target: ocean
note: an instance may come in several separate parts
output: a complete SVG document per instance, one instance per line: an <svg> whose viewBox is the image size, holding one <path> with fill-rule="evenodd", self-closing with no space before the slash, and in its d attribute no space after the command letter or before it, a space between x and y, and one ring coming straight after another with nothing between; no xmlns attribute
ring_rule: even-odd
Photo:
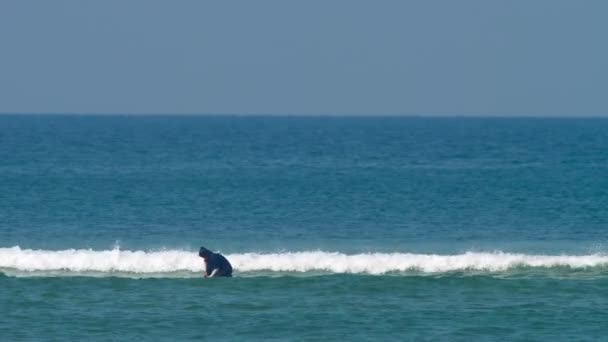
<svg viewBox="0 0 608 342"><path fill-rule="evenodd" d="M1 115L0 120L0 341L56 340L271 340L556 341L598 341L608 337L608 119L233 116ZM201 245L224 254L234 266L234 278L202 278L203 263L196 253Z"/></svg>

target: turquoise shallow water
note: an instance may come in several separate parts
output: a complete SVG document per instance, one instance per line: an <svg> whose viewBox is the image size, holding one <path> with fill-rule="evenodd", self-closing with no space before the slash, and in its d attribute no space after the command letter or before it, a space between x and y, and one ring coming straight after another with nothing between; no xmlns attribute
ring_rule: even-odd
<svg viewBox="0 0 608 342"><path fill-rule="evenodd" d="M606 336L608 264L606 230L608 222L608 119L353 118L327 117L0 116L0 323L2 340L72 339L88 337L98 340L142 338L148 340L320 339L485 340L597 340ZM200 244L224 252L236 266L234 279L200 279L201 263L194 253Z"/></svg>
<svg viewBox="0 0 608 342"><path fill-rule="evenodd" d="M121 278L1 278L3 290L0 299L9 308L0 324L6 339L78 339L88 337L95 339L117 339L138 338L157 340L217 339L221 340L248 339L408 340L494 340L503 338L525 340L600 340L605 338L608 300L604 294L608 281L603 279L581 281L576 279L528 278L499 279L485 276L412 277L390 277L332 275L315 277L265 277L218 279L213 281L156 279L136 280Z"/></svg>

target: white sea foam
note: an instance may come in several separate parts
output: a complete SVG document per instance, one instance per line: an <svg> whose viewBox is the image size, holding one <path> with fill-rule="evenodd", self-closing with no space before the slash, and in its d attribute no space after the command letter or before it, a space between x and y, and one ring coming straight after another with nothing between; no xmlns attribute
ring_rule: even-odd
<svg viewBox="0 0 608 342"><path fill-rule="evenodd" d="M226 254L236 272L309 272L383 274L395 272L415 272L432 273L462 271L481 271L498 272L520 267L542 268L561 267L579 269L608 266L608 255L602 254L580 255L537 255L495 252L469 252L451 255L400 253L384 253L346 254L336 252L307 251L303 252ZM19 272L86 273L131 273L144 275L148 274L185 273L202 272L203 264L196 252L179 250L145 251L132 251L115 249L99 251L87 249L73 249L56 251L23 249L17 246L8 248L0 248L0 269Z"/></svg>

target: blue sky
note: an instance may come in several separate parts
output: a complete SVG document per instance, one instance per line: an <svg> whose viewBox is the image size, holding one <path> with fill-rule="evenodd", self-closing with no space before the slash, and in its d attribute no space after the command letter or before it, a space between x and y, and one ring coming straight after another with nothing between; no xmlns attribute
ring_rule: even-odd
<svg viewBox="0 0 608 342"><path fill-rule="evenodd" d="M518 0L505 1L487 0L316 1L262 0L255 1L53 0L9 0L0 2L0 113L187 113L397 115L484 115L585 116L608 115L608 19L608 1Z"/></svg>

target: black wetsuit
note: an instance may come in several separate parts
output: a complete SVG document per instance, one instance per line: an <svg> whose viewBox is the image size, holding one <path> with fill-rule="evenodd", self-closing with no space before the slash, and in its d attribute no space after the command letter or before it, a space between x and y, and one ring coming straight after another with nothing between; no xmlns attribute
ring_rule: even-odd
<svg viewBox="0 0 608 342"><path fill-rule="evenodd" d="M207 275L211 275L214 269L218 269L218 272L214 275L217 276L232 277L232 267L228 260L225 257L218 253L210 253L205 260L206 267L206 271Z"/></svg>

